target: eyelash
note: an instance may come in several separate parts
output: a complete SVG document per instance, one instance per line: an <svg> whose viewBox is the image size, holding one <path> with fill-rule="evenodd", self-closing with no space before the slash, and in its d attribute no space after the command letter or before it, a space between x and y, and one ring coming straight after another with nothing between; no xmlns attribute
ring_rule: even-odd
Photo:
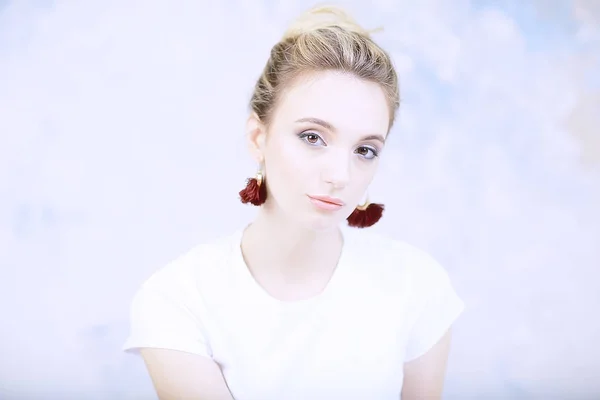
<svg viewBox="0 0 600 400"><path fill-rule="evenodd" d="M317 144L311 143L306 140L307 137L309 137L313 136L317 138L324 143L325 143L321 136L316 133L312 132L303 132L298 135L298 137L306 143L311 146L317 146ZM356 150L361 149L365 149L371 152L373 156L370 158L361 155L361 157L367 160L372 160L378 157L379 157L379 151L376 149L369 146L361 146Z"/></svg>

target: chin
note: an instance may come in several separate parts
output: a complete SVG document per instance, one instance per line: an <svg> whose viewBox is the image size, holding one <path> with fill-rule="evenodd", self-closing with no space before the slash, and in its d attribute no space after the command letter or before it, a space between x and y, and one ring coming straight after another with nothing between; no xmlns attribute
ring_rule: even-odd
<svg viewBox="0 0 600 400"><path fill-rule="evenodd" d="M345 222L344 211L340 210L336 212L319 211L310 205L306 208L306 204L297 204L291 207L281 208L279 209L287 216L283 217L288 221L288 224L292 224L296 227L305 230L317 232L324 232L336 229L340 226L341 223ZM302 209L302 213L298 211Z"/></svg>
<svg viewBox="0 0 600 400"><path fill-rule="evenodd" d="M317 232L324 232L332 230L337 229L342 221L341 221L339 217L320 215L315 216L313 215L297 221L304 227L309 230Z"/></svg>

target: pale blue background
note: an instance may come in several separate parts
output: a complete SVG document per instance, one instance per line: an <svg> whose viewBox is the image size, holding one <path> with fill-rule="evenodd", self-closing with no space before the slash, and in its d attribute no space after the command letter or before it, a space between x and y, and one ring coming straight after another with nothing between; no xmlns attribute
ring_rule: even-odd
<svg viewBox="0 0 600 400"><path fill-rule="evenodd" d="M127 333L129 301L140 283L160 266L201 240L235 229L253 216L253 209L237 202L237 193L255 168L244 148L243 129L248 97L271 48L292 18L313 2L238 1L12 1L0 1L0 399L55 398L101 399L152 398L153 391L140 359L119 351ZM446 389L446 399L600 399L600 104L600 1L555 1L379 0L342 2L365 26L386 28L374 37L392 53L402 80L402 110L370 197L386 203L389 209L376 229L424 248L444 264L468 308L457 324Z"/></svg>

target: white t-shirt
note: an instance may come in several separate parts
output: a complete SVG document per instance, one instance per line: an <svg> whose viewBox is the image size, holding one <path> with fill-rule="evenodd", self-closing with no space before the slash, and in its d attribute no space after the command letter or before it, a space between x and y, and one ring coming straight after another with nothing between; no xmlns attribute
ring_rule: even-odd
<svg viewBox="0 0 600 400"><path fill-rule="evenodd" d="M219 365L229 388L236 400L353 399L399 400L403 380L403 363L414 359L427 352L443 335L463 310L463 302L456 294L445 270L426 253L405 243L363 230L343 228L344 245L337 268L324 292L317 297L297 302L282 302L272 297L255 281L244 262L240 246L243 228L233 234L197 246L153 274L136 293L131 306L131 331L123 350L132 352L145 347L177 350L211 358Z"/></svg>

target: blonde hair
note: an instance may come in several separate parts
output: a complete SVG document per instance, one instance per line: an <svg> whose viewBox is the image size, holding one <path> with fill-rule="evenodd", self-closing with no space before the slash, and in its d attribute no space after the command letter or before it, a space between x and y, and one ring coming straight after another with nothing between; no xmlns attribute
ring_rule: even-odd
<svg viewBox="0 0 600 400"><path fill-rule="evenodd" d="M298 77L312 72L327 71L340 71L380 85L388 99L390 117L389 128L393 125L399 104L399 96L398 79L392 62L388 54L372 40L370 35L373 31L365 30L347 13L341 8L333 6L319 6L311 9L304 13L291 24L279 42L272 47L269 58L260 77L256 83L249 107L264 123L268 124L277 103L282 94Z"/></svg>

